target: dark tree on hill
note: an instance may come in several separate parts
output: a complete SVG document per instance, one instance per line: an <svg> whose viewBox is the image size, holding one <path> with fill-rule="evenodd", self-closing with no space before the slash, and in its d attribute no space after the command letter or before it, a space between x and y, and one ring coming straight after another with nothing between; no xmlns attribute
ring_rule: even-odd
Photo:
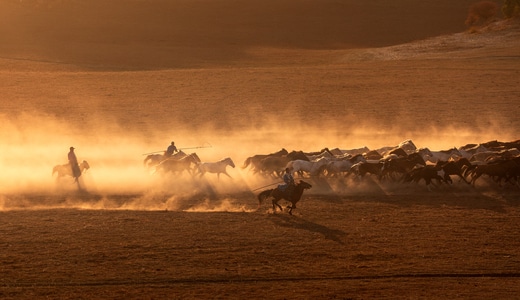
<svg viewBox="0 0 520 300"><path fill-rule="evenodd" d="M502 11L505 17L507 18L511 18L520 15L520 0L505 0L503 5L502 7Z"/></svg>

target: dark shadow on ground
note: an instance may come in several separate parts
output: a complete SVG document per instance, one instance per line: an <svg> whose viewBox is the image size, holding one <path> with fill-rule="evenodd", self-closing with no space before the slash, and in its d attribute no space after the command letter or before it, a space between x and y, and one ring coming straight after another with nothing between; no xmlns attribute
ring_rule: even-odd
<svg viewBox="0 0 520 300"><path fill-rule="evenodd" d="M272 214L270 219L276 226L286 227L318 233L324 236L326 239L331 240L340 244L344 244L341 237L347 236L345 232L341 230L331 229L327 227L304 219L297 216L285 214Z"/></svg>
<svg viewBox="0 0 520 300"><path fill-rule="evenodd" d="M350 201L363 202L377 202L407 207L417 205L435 207L449 206L470 209L481 209L504 213L507 206L520 206L520 188L512 184L500 186L490 180L482 181L475 186L464 183L455 179L453 184L443 184L427 187L424 182L416 183L403 183L386 180L380 181L376 178L371 176L366 176L362 179L354 178L338 178L333 180L322 178L312 178L313 188L305 194L310 195L314 200L338 204L344 204Z"/></svg>

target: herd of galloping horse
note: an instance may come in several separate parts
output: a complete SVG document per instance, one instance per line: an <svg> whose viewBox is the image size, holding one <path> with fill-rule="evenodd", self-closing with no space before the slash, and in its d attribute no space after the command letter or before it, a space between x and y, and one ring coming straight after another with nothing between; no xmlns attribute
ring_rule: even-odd
<svg viewBox="0 0 520 300"><path fill-rule="evenodd" d="M520 188L520 140L508 142L492 141L466 145L445 150L433 151L428 148L417 148L411 140L405 140L397 145L371 150L366 147L347 150L325 148L315 152L293 151L289 152L284 148L271 154L257 154L247 158L242 165L242 169L247 169L255 175L280 180L288 167L295 177L301 179L317 177L328 179L342 179L351 177L360 181L369 176L382 182L387 181L410 183L424 182L430 190L430 185L453 184L453 179L473 185L481 178L487 178L489 182L497 186L512 185ZM216 162L202 162L196 153L186 154L182 150L166 159L162 154L150 154L144 160L144 165L156 173L178 175L186 171L193 176L198 175L202 176L206 173L222 174L231 177L226 170L228 166L236 168L230 156ZM70 174L70 168L67 164L54 166L53 173L58 173L58 178ZM83 171L91 167L84 160L80 165Z"/></svg>
<svg viewBox="0 0 520 300"><path fill-rule="evenodd" d="M380 181L390 181L407 183L414 182L424 182L430 190L430 185L453 184L453 179L458 178L460 182L474 185L479 178L487 178L497 186L512 185L520 188L520 140L509 142L491 141L483 143L465 145L446 150L434 151L427 148L417 148L411 140L406 140L396 146L371 150L365 147L359 149L345 150L325 148L318 152L289 151L282 149L277 152L265 155L255 155L246 159L242 167L247 169L256 174L277 178L281 177L285 169L289 168L294 174L295 178L319 177L324 178L339 178L352 177L358 180L362 180L368 176L373 177Z"/></svg>
<svg viewBox="0 0 520 300"><path fill-rule="evenodd" d="M254 174L279 181L288 168L294 177L301 179L296 184L293 193L288 193L276 188L267 189L258 194L259 206L267 199L272 199L273 211L283 208L277 202L283 198L292 203L289 209L290 215L306 189L310 189L312 185L305 181L309 178L331 179L340 180L350 177L359 180L369 177L377 180L406 183L419 183L424 181L429 191L431 185L454 184L453 178L474 186L478 178L486 178L490 184L500 187L507 185L520 188L520 140L509 142L492 141L455 147L447 150L433 151L427 148L417 148L411 140L406 140L395 146L371 150L366 147L347 150L325 148L317 152L289 151L283 148L277 152L269 154L258 154L247 158L241 168L247 169ZM216 162L202 162L196 153L186 154L182 150L167 158L161 154L150 154L144 160L144 165L155 173L179 175L186 171L193 176L197 175L202 176L206 173L222 174L231 177L226 171L227 166L235 168L233 160L229 157ZM58 173L58 178L71 173L69 165L56 165L52 173ZM84 160L81 165L82 171L91 167Z"/></svg>

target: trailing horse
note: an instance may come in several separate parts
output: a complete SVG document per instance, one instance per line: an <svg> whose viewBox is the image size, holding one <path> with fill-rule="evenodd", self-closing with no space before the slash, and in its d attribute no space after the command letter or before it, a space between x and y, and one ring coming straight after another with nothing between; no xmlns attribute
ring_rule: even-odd
<svg viewBox="0 0 520 300"><path fill-rule="evenodd" d="M296 208L296 204L301 198L304 190L309 189L313 186L312 185L302 180L294 186L294 188L290 196L287 190L283 191L278 188L266 190L260 193L257 197L259 201L259 208L264 201L269 198L272 198L273 212L276 212L276 207L280 208L281 211L283 211L282 207L278 203L282 198L292 203L289 210L289 214L293 215L292 214L292 210Z"/></svg>
<svg viewBox="0 0 520 300"><path fill-rule="evenodd" d="M146 157L143 162L143 165L148 168L154 167L161 163L163 161L168 159L175 160L179 160L187 156L188 155L181 150L180 151L168 157L166 157L162 154L151 154Z"/></svg>
<svg viewBox="0 0 520 300"><path fill-rule="evenodd" d="M159 172L165 174L169 172L180 175L185 169L191 175L193 175L193 171L190 164L196 165L201 162L200 158L198 157L196 153L192 153L178 160L170 158L162 161L157 165L154 173Z"/></svg>

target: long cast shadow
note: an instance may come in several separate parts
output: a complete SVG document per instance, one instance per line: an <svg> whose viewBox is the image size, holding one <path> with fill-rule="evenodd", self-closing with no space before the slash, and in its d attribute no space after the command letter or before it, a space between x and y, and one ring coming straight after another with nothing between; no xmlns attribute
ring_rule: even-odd
<svg viewBox="0 0 520 300"><path fill-rule="evenodd" d="M331 229L327 227L304 219L293 215L281 214L273 214L271 219L274 224L281 227L285 227L308 231L318 233L324 236L326 239L331 240L340 244L344 244L341 238L347 235L344 231L335 229Z"/></svg>

